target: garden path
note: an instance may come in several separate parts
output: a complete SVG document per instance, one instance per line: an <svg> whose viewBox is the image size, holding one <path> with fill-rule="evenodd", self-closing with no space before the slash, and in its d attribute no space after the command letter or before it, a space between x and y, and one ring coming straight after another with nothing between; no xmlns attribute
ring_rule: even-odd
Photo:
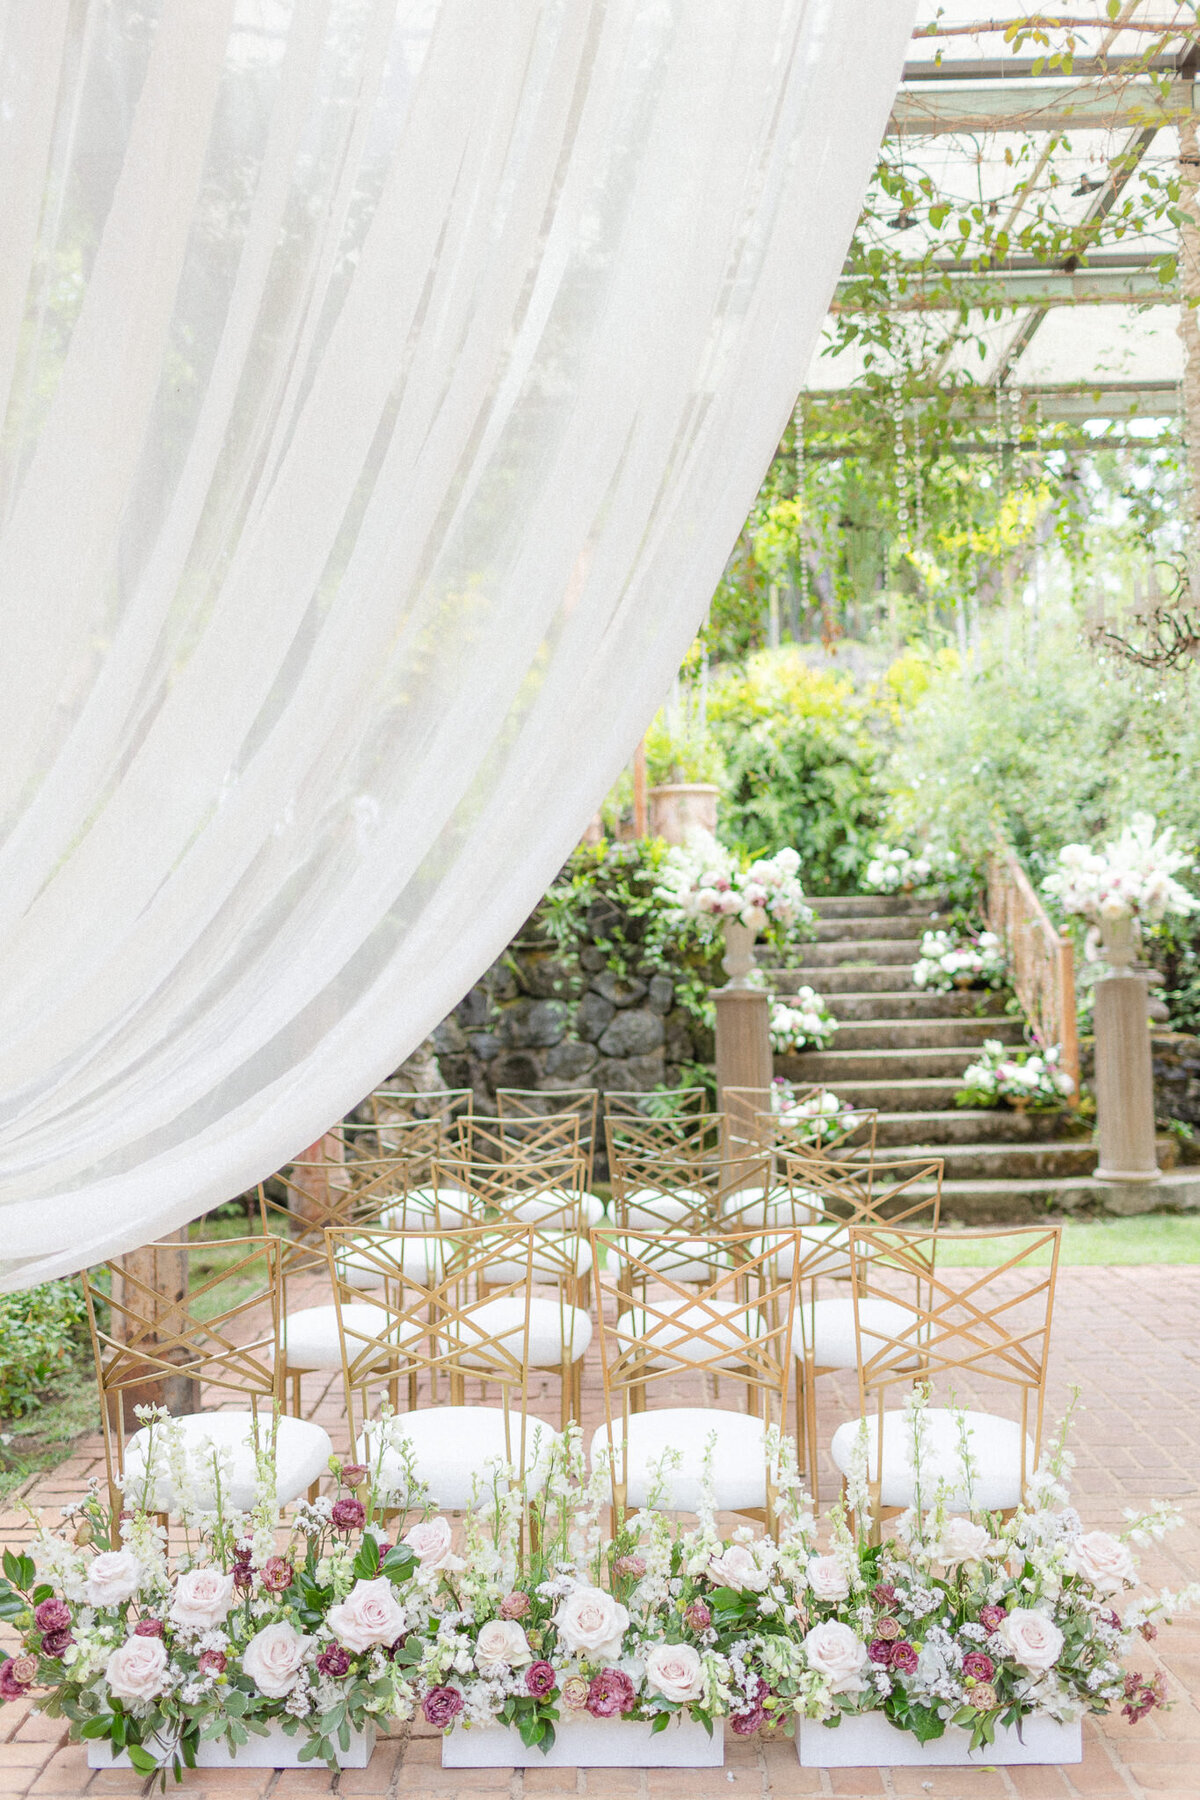
<svg viewBox="0 0 1200 1800"><path fill-rule="evenodd" d="M1190 1800L1200 1794L1200 1620L1167 1631L1137 1659L1140 1667L1165 1671L1175 1707L1132 1728L1119 1717L1085 1723L1085 1760L1079 1767L1017 1770L800 1770L791 1741L728 1740L724 1771L445 1771L440 1769L438 1740L422 1725L379 1744L368 1770L360 1772L194 1772L185 1776L181 1792L188 1797L287 1800L309 1793L429 1800L479 1793L505 1800L585 1794L591 1800L650 1800L722 1794L752 1800L789 1800L802 1796L872 1800ZM1089 1525L1119 1527L1123 1508L1159 1496L1179 1503L1187 1523L1144 1559L1151 1585L1176 1587L1200 1574L1200 1267L1069 1267L1060 1272L1050 1384L1050 1417L1063 1410L1073 1385L1082 1391L1076 1430L1076 1497ZM31 1795L40 1800L147 1793L151 1786L128 1772L88 1773L82 1748L66 1745L63 1726L32 1714L26 1702L0 1708L0 1796ZM25 1498L51 1515L104 1467L99 1439L89 1437L55 1470L32 1481ZM821 1441L853 1408L852 1381L832 1377L820 1384ZM342 1448L340 1382L315 1383L305 1398ZM28 1536L28 1521L15 1506L0 1516L0 1536L13 1545ZM589 1370L585 1388L585 1426L600 1422L599 1378ZM556 1416L548 1394L533 1404L549 1418ZM821 1475L826 1498L835 1490L828 1464Z"/></svg>

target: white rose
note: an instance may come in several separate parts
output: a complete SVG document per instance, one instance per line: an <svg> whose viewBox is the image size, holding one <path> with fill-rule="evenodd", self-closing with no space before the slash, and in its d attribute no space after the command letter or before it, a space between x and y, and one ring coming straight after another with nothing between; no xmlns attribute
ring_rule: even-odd
<svg viewBox="0 0 1200 1800"><path fill-rule="evenodd" d="M523 1629L516 1621L493 1619L480 1629L476 1642L475 1663L481 1674L488 1675L521 1666L531 1661L532 1654Z"/></svg>
<svg viewBox="0 0 1200 1800"><path fill-rule="evenodd" d="M137 1592L141 1581L141 1569L136 1557L128 1551L107 1551L93 1558L86 1572L86 1600L89 1605L99 1608L113 1607L125 1603Z"/></svg>
<svg viewBox="0 0 1200 1800"><path fill-rule="evenodd" d="M1008 1613L995 1634L1015 1661L1033 1672L1045 1672L1053 1666L1062 1650L1064 1641L1061 1631L1045 1614L1035 1609L1018 1608Z"/></svg>
<svg viewBox="0 0 1200 1800"><path fill-rule="evenodd" d="M110 1693L115 1697L125 1701L143 1702L154 1698L161 1692L168 1665L167 1650L161 1638L135 1637L130 1638L111 1653L106 1664L106 1679Z"/></svg>
<svg viewBox="0 0 1200 1800"><path fill-rule="evenodd" d="M990 1540L989 1531L964 1516L957 1516L949 1519L944 1526L936 1553L939 1560L949 1568L980 1560L986 1553Z"/></svg>
<svg viewBox="0 0 1200 1800"><path fill-rule="evenodd" d="M710 1580L735 1591L749 1590L759 1592L765 1589L769 1580L769 1573L758 1565L751 1550L745 1545L731 1544L720 1555L711 1557L707 1572Z"/></svg>
<svg viewBox="0 0 1200 1800"><path fill-rule="evenodd" d="M834 1554L810 1557L806 1572L809 1586L816 1599L827 1602L837 1602L848 1598L850 1591L849 1577L843 1560Z"/></svg>
<svg viewBox="0 0 1200 1800"><path fill-rule="evenodd" d="M404 1632L407 1620L406 1613L397 1600L392 1583L385 1576L370 1580L360 1579L345 1600L329 1609L327 1619L330 1628L345 1647L353 1652L362 1652L376 1645L392 1645Z"/></svg>
<svg viewBox="0 0 1200 1800"><path fill-rule="evenodd" d="M400 1540L413 1550L422 1569L429 1572L438 1571L458 1572L465 1568L463 1561L452 1554L452 1540L450 1523L443 1517L439 1516L413 1526Z"/></svg>
<svg viewBox="0 0 1200 1800"><path fill-rule="evenodd" d="M262 1694L269 1698L282 1698L292 1691L301 1673L308 1651L315 1641L314 1637L301 1635L286 1621L278 1621L264 1627L246 1645L241 1658L242 1668Z"/></svg>
<svg viewBox="0 0 1200 1800"><path fill-rule="evenodd" d="M1076 1538L1069 1548L1064 1562L1067 1571L1086 1580L1101 1594L1110 1595L1118 1593L1127 1585L1134 1585L1137 1579L1135 1563L1129 1549L1116 1538L1102 1531L1093 1531Z"/></svg>
<svg viewBox="0 0 1200 1800"><path fill-rule="evenodd" d="M178 1577L168 1616L177 1625L197 1631L214 1628L226 1618L234 1599L234 1577L212 1568L194 1568Z"/></svg>
<svg viewBox="0 0 1200 1800"><path fill-rule="evenodd" d="M554 1620L562 1646L571 1654L581 1655L593 1662L608 1662L620 1657L623 1634L629 1625L628 1610L605 1591L589 1585L580 1585L564 1598L554 1614Z"/></svg>
<svg viewBox="0 0 1200 1800"><path fill-rule="evenodd" d="M829 1678L832 1693L861 1691L863 1684L860 1673L867 1661L867 1647L848 1626L830 1619L815 1626L805 1636L803 1644L809 1668Z"/></svg>
<svg viewBox="0 0 1200 1800"><path fill-rule="evenodd" d="M647 1652L645 1666L645 1682L650 1689L657 1692L670 1702L687 1703L702 1699L704 1690L703 1672L700 1656L694 1647L688 1645L658 1643Z"/></svg>

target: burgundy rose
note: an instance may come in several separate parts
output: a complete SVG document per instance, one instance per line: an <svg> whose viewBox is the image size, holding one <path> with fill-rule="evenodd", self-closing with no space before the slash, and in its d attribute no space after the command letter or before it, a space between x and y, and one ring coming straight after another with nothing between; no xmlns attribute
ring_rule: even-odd
<svg viewBox="0 0 1200 1800"><path fill-rule="evenodd" d="M227 1658L223 1652L216 1650L206 1650L199 1655L198 1664L199 1672L203 1675L211 1675L216 1676L224 1673L227 1665Z"/></svg>
<svg viewBox="0 0 1200 1800"><path fill-rule="evenodd" d="M528 1614L531 1604L530 1598L527 1593L517 1590L504 1596L498 1610L500 1618L506 1620L519 1620Z"/></svg>
<svg viewBox="0 0 1200 1800"><path fill-rule="evenodd" d="M871 1641L868 1646L868 1655L871 1662L885 1668L889 1666L892 1648L892 1643L879 1637Z"/></svg>
<svg viewBox="0 0 1200 1800"><path fill-rule="evenodd" d="M609 1718L622 1715L632 1710L635 1704L635 1692L629 1676L620 1670L605 1667L594 1677L589 1686L586 1709L595 1718Z"/></svg>
<svg viewBox="0 0 1200 1800"><path fill-rule="evenodd" d="M699 1633L705 1631L710 1627L712 1618L711 1609L703 1600L693 1600L684 1610L682 1615L684 1623L694 1632Z"/></svg>
<svg viewBox="0 0 1200 1800"><path fill-rule="evenodd" d="M343 1498L334 1503L331 1512L331 1523L334 1529L340 1532L348 1532L359 1529L364 1525L366 1516L365 1509L361 1501L351 1498Z"/></svg>
<svg viewBox="0 0 1200 1800"><path fill-rule="evenodd" d="M891 1583L879 1583L872 1589L871 1598L875 1605L884 1608L890 1608L896 1606L898 1599L897 1591Z"/></svg>
<svg viewBox="0 0 1200 1800"><path fill-rule="evenodd" d="M350 1656L341 1645L329 1645L319 1656L316 1665L319 1672L325 1676L336 1679L345 1676L350 1667Z"/></svg>
<svg viewBox="0 0 1200 1800"><path fill-rule="evenodd" d="M887 1615L883 1615L875 1622L874 1631L876 1639L891 1643L899 1640L903 1634L900 1622L894 1617Z"/></svg>
<svg viewBox="0 0 1200 1800"><path fill-rule="evenodd" d="M918 1665L918 1654L911 1643L902 1640L891 1645L889 1660L890 1669L900 1673L911 1674L916 1672Z"/></svg>
<svg viewBox="0 0 1200 1800"><path fill-rule="evenodd" d="M9 1658L0 1664L0 1700L11 1701L27 1698L28 1685L17 1679L16 1666L13 1659Z"/></svg>
<svg viewBox="0 0 1200 1800"><path fill-rule="evenodd" d="M38 1629L45 1633L69 1629L72 1623L70 1608L60 1599L48 1599L39 1604L34 1610L34 1622Z"/></svg>
<svg viewBox="0 0 1200 1800"><path fill-rule="evenodd" d="M977 1682L990 1683L995 1672L995 1666L993 1660L983 1652L970 1651L963 1658L963 1675Z"/></svg>
<svg viewBox="0 0 1200 1800"><path fill-rule="evenodd" d="M766 1720L766 1713L762 1705L758 1704L750 1710L731 1715L729 1722L732 1731L738 1736L750 1736L759 1730Z"/></svg>
<svg viewBox="0 0 1200 1800"><path fill-rule="evenodd" d="M343 1484L350 1488L355 1488L361 1485L366 1481L369 1471L366 1465L355 1463L343 1464L340 1478Z"/></svg>
<svg viewBox="0 0 1200 1800"><path fill-rule="evenodd" d="M253 1584L254 1574L253 1567L250 1561L243 1559L236 1559L232 1571L235 1588L242 1590L249 1589Z"/></svg>
<svg viewBox="0 0 1200 1800"><path fill-rule="evenodd" d="M422 1711L427 1723L439 1729L444 1729L450 1725L463 1709L465 1703L463 1694L455 1687L441 1686L431 1690L426 1696L422 1705Z"/></svg>
<svg viewBox="0 0 1200 1800"><path fill-rule="evenodd" d="M554 1691L557 1686L557 1677L552 1665L543 1659L530 1664L525 1677L527 1690L532 1697L540 1698Z"/></svg>
<svg viewBox="0 0 1200 1800"><path fill-rule="evenodd" d="M146 1617L139 1620L134 1628L134 1636L150 1638L162 1638L164 1634L164 1626L162 1621L154 1617Z"/></svg>
<svg viewBox="0 0 1200 1800"><path fill-rule="evenodd" d="M646 1563L644 1558L635 1554L628 1554L617 1558L613 1564L613 1572L616 1576L640 1579L646 1572Z"/></svg>
<svg viewBox="0 0 1200 1800"><path fill-rule="evenodd" d="M992 1632L997 1630L1006 1616L1006 1608L999 1604L988 1604L980 1608L979 1622L987 1631Z"/></svg>
<svg viewBox="0 0 1200 1800"><path fill-rule="evenodd" d="M290 1586L294 1577L293 1567L287 1559L280 1556L275 1556L268 1559L261 1570L261 1580L264 1587L271 1592L282 1592Z"/></svg>
<svg viewBox="0 0 1200 1800"><path fill-rule="evenodd" d="M42 1652L46 1657L61 1658L65 1652L75 1641L73 1634L70 1629L62 1629L45 1633L42 1642Z"/></svg>

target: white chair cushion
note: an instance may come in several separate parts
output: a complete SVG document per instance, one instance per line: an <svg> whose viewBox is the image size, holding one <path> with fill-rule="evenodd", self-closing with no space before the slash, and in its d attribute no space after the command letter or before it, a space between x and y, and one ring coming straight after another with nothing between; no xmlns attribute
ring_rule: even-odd
<svg viewBox="0 0 1200 1800"><path fill-rule="evenodd" d="M800 1244L800 1256L803 1279L820 1276L834 1279L848 1279L851 1275L847 1228L838 1225L808 1224L789 1234L770 1258L776 1274L785 1277L791 1274L796 1262L796 1244ZM754 1237L747 1241L747 1253L754 1258L761 1255L767 1247L766 1238Z"/></svg>
<svg viewBox="0 0 1200 1800"><path fill-rule="evenodd" d="M1020 1425L992 1414L964 1412L972 1456L979 1466L970 1500L965 1491L957 1421L948 1409L931 1408L926 1411L927 1448L922 1461L921 1483L925 1504L932 1505L937 1482L944 1478L948 1486L947 1508L951 1511L1011 1509L1020 1502ZM910 1463L911 1435L903 1412L891 1411L884 1413L881 1506L907 1508L914 1503L913 1471ZM830 1449L836 1466L843 1474L851 1467L860 1427L858 1420L847 1420L835 1431ZM868 1418L868 1471L872 1480L877 1466L878 1417L873 1415ZM1032 1440L1026 1438L1026 1472L1032 1474L1034 1466Z"/></svg>
<svg viewBox="0 0 1200 1800"><path fill-rule="evenodd" d="M569 1351L568 1361L574 1362L585 1354L594 1332L588 1312L546 1296L533 1296L529 1305L529 1365L540 1368L561 1367L565 1348ZM474 1338L495 1338L506 1352L520 1359L524 1336L525 1301L520 1295L505 1295L473 1308L468 1316L460 1321L454 1336L461 1342L470 1343ZM471 1367L488 1367L487 1355L474 1360L468 1352L462 1360Z"/></svg>
<svg viewBox="0 0 1200 1800"><path fill-rule="evenodd" d="M391 1259L416 1282L425 1283L438 1277L444 1253L439 1240L412 1235L406 1232L382 1246L386 1259ZM369 1240L363 1239L360 1248L354 1243L336 1258L340 1278L348 1285L363 1291L372 1291L383 1287L386 1276L368 1253ZM392 1227L393 1219L389 1215L388 1225Z"/></svg>
<svg viewBox="0 0 1200 1800"><path fill-rule="evenodd" d="M613 1441L618 1478L624 1469L629 1507L646 1506L656 1479L655 1469L668 1449L681 1453L680 1467L666 1472L660 1482L665 1510L696 1512L701 1504L705 1458L709 1455L709 1473L718 1509L735 1510L764 1507L766 1498L766 1458L763 1421L744 1414L705 1408L670 1408L629 1415L623 1446L620 1426L615 1421ZM609 1447L607 1428L602 1425L592 1437L590 1453L593 1464Z"/></svg>
<svg viewBox="0 0 1200 1800"><path fill-rule="evenodd" d="M337 1371L341 1369L341 1354L335 1306L330 1305L299 1310L285 1316L282 1333L286 1367L290 1372ZM413 1320L398 1317L389 1325L389 1312L383 1307L364 1302L343 1306L347 1357L352 1360L361 1354L372 1336L400 1346L421 1333L419 1325ZM388 1361L386 1350L380 1349L378 1355L371 1358L371 1363Z"/></svg>
<svg viewBox="0 0 1200 1800"><path fill-rule="evenodd" d="M391 1422L392 1431L407 1438L416 1480L427 1486L432 1504L438 1509L463 1511L489 1494L492 1473L485 1465L492 1459L518 1461L520 1446L520 1414L510 1413L511 1447L506 1447L503 1410L497 1407L445 1405L398 1415ZM531 1415L526 1415L524 1464L529 1491L537 1493L545 1480L545 1461L560 1437L547 1423ZM383 1481L404 1488L408 1477L399 1454L389 1448L383 1452L381 1466ZM369 1446L375 1427L369 1423L364 1433Z"/></svg>
<svg viewBox="0 0 1200 1800"><path fill-rule="evenodd" d="M728 1252L715 1252L707 1239L686 1237L655 1242L630 1235L614 1241L609 1247L609 1258L615 1264L630 1258L638 1258L670 1281L686 1283L709 1283L721 1269L729 1266Z"/></svg>
<svg viewBox="0 0 1200 1800"><path fill-rule="evenodd" d="M592 1248L586 1240L571 1233L547 1231L534 1240L532 1255L532 1264L535 1274L556 1278L572 1273L580 1279L590 1273L592 1262ZM526 1275L526 1264L524 1259L498 1257L495 1261L481 1265L478 1272L485 1281L498 1285L523 1282Z"/></svg>
<svg viewBox="0 0 1200 1800"><path fill-rule="evenodd" d="M250 1411L189 1414L173 1422L183 1430L193 1487L201 1510L213 1510L216 1498L211 1455L205 1448L206 1441L232 1455L232 1479L222 1495L222 1505L249 1512L255 1504L256 1465L252 1441L254 1418ZM325 1430L314 1423L282 1415L277 1418L276 1449L277 1497L282 1506L298 1498L327 1471L333 1444ZM126 1504L141 1504L141 1483L144 1478L148 1433L144 1427L127 1442L124 1460ZM178 1509L178 1495L171 1476L161 1473L150 1501L149 1510L170 1513ZM259 1415L259 1442L265 1445L270 1442L271 1418L268 1406Z"/></svg>
<svg viewBox="0 0 1200 1800"><path fill-rule="evenodd" d="M658 1317L655 1311L636 1306L620 1315L616 1325L616 1335L623 1352L639 1339L645 1340L651 1351L646 1360L648 1368L663 1368L693 1361L704 1366L722 1348L732 1352L710 1364L713 1368L732 1369L745 1364L745 1339L760 1337L765 1326L761 1314L756 1308L748 1308L733 1301L714 1300L704 1305L663 1305L668 1317ZM695 1356L689 1356L689 1347L694 1344ZM663 1353L655 1356L654 1346ZM728 1327L719 1319L729 1319Z"/></svg>
<svg viewBox="0 0 1200 1800"><path fill-rule="evenodd" d="M669 1193L655 1188L643 1188L635 1190L626 1197L623 1210L619 1209L623 1222L635 1229L641 1230L674 1225L697 1218L709 1204L710 1198L705 1192L680 1186Z"/></svg>
<svg viewBox="0 0 1200 1800"><path fill-rule="evenodd" d="M793 1352L798 1357L804 1355L805 1341L817 1368L856 1368L857 1362L853 1299L831 1298L798 1308L793 1333ZM887 1299L865 1298L859 1301L859 1318L864 1358L868 1360L885 1348L886 1343L913 1331L917 1317L909 1307ZM918 1359L915 1350L911 1361L903 1366L915 1366Z"/></svg>
<svg viewBox="0 0 1200 1800"><path fill-rule="evenodd" d="M793 1201L786 1187L763 1188L760 1184L749 1184L743 1188L723 1194L721 1198L721 1228L736 1232L771 1227L787 1229L811 1219L811 1208L799 1201Z"/></svg>
<svg viewBox="0 0 1200 1800"><path fill-rule="evenodd" d="M566 1190L548 1189L520 1201L515 1207L506 1209L507 1215L517 1222L539 1225L554 1225L567 1226L574 1223L578 1213L586 1229L603 1222L603 1203L593 1194L582 1192L578 1196Z"/></svg>
<svg viewBox="0 0 1200 1800"><path fill-rule="evenodd" d="M385 1216L381 1222L401 1228L413 1222L404 1215L413 1211L436 1213L441 1227L447 1229L470 1222L473 1210L473 1198L464 1190L452 1184L442 1182L436 1190L430 1185L409 1190L402 1205L398 1206L392 1216Z"/></svg>

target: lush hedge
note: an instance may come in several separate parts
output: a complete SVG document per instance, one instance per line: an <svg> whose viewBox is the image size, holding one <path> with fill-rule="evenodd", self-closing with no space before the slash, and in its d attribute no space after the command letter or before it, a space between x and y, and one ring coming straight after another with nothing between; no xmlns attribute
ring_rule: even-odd
<svg viewBox="0 0 1200 1800"><path fill-rule="evenodd" d="M14 1419L36 1410L44 1397L44 1391L62 1379L78 1361L86 1346L86 1310L80 1286L76 1281L54 1281L14 1294L0 1296L0 1418Z"/></svg>

